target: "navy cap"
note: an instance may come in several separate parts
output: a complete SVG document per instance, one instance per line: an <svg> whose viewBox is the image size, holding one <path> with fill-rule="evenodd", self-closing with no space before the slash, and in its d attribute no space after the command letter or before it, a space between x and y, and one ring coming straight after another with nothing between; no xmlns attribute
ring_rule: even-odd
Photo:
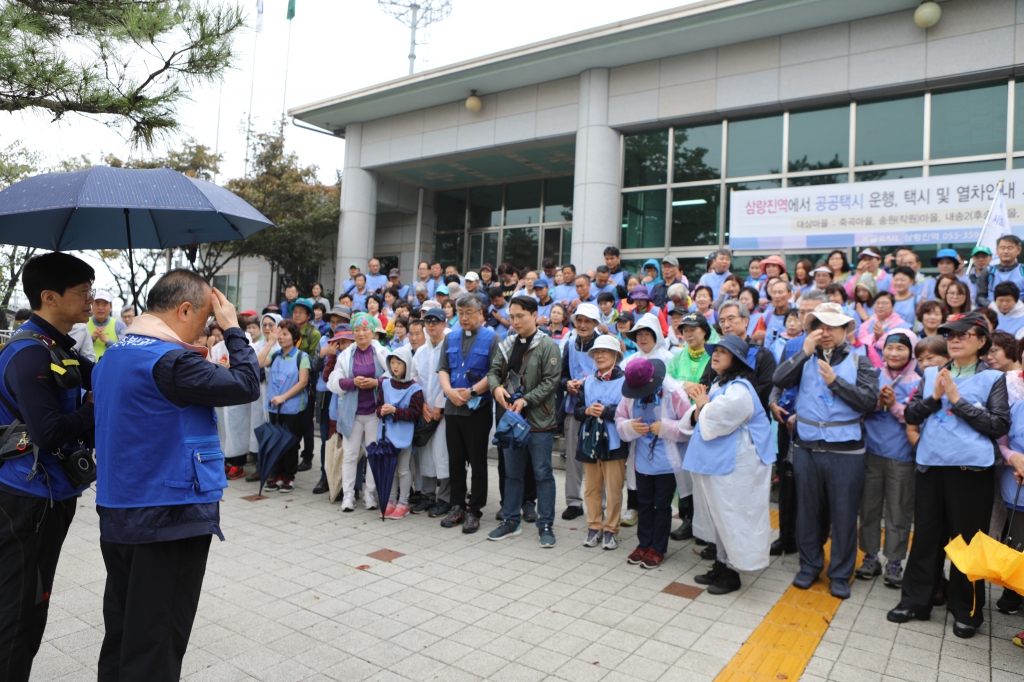
<svg viewBox="0 0 1024 682"><path fill-rule="evenodd" d="M446 321L447 317L444 309L439 307L437 308L431 308L422 312L422 319L426 320L429 319L433 319L441 321Z"/></svg>

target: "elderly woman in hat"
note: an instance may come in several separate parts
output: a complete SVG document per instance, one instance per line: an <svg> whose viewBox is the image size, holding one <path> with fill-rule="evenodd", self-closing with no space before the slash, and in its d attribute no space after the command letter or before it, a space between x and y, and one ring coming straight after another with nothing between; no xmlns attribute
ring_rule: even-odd
<svg viewBox="0 0 1024 682"><path fill-rule="evenodd" d="M824 566L824 560L819 516L823 492L827 497L831 521L831 557L828 573L831 595L841 599L848 598L857 556L857 516L865 474L864 415L876 408L879 390L875 368L867 358L854 354L845 337L856 322L832 302L820 304L806 316L804 324L807 332L802 349L777 367L773 379L779 389L797 388L795 422L792 434L794 475L797 493L796 536L801 568L792 584L806 590L817 580Z"/></svg>
<svg viewBox="0 0 1024 682"><path fill-rule="evenodd" d="M748 344L736 335L725 335L715 348L710 362L718 376L709 393L702 384L688 384L687 392L694 404L682 419L682 431L691 436L682 467L692 475L694 493L694 531L698 537L713 539L717 548L717 559L709 572L694 579L707 586L710 594L720 595L738 590L741 585L739 570L750 572L768 567L771 536L769 509L771 465L776 459L772 439L771 426L753 385L754 370L748 363Z"/></svg>
<svg viewBox="0 0 1024 682"><path fill-rule="evenodd" d="M921 426L916 456L915 534L903 580L901 602L888 613L888 621L929 620L938 576L934 569L950 539L959 535L969 541L978 531L987 532L994 498L994 464L1000 453L995 441L1009 432L1011 422L1005 374L989 368L982 359L991 345L990 331L984 317L973 312L938 328L946 338L950 364L929 367L904 412L906 423ZM986 585L981 580L973 584L954 565L950 569L947 609L954 615L953 633L960 638L971 638L983 621Z"/></svg>

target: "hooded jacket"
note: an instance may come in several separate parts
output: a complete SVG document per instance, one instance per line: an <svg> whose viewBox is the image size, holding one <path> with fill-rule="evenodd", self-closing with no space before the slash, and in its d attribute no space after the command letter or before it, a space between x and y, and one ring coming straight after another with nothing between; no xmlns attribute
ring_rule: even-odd
<svg viewBox="0 0 1024 682"><path fill-rule="evenodd" d="M990 303L987 307L996 311L1001 323L996 328L997 331L1009 331L1009 328L1003 328L1002 319L1007 318L1014 321L1013 325L1020 321L1019 318L1024 317L1024 302L1018 300L1011 311L1005 315L1000 312L995 302ZM1024 327L1012 332L1017 339L1024 337Z"/></svg>
<svg viewBox="0 0 1024 682"><path fill-rule="evenodd" d="M656 278L652 282L644 284L650 293L651 291L653 299L653 291L657 285L663 283L661 272L660 263L658 259L647 259L644 263L638 276L642 279L647 275L645 271L648 266L653 266L657 272Z"/></svg>
<svg viewBox="0 0 1024 682"><path fill-rule="evenodd" d="M672 354L668 349L659 318L651 313L644 313L635 323L626 336L636 343L636 332L641 329L648 329L653 332L656 338L655 345L651 352L646 353L636 344L636 353L630 356L629 361L635 358L656 359L661 360L667 367L672 358ZM625 366L625 359L621 366Z"/></svg>

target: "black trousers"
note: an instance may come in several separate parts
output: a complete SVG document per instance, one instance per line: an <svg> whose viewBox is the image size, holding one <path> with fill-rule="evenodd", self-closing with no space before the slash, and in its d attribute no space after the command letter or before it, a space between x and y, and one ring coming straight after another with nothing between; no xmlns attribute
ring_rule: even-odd
<svg viewBox="0 0 1024 682"><path fill-rule="evenodd" d="M282 454L271 470L271 475L294 479L297 472L299 453L299 445L297 440L294 445ZM296 435L301 435L304 427L305 412L296 414L283 414L272 412L268 415L271 423L283 425Z"/></svg>
<svg viewBox="0 0 1024 682"><path fill-rule="evenodd" d="M979 471L964 470L959 467L934 466L916 474L914 521L915 532L903 580L901 604L920 614L930 613L937 585L936 566L945 555L944 548L950 539L960 535L969 543L977 531L987 532L994 498L994 471L992 467ZM949 579L947 608L958 622L978 627L982 622L985 600L985 582L979 580L975 586L952 564Z"/></svg>
<svg viewBox="0 0 1024 682"><path fill-rule="evenodd" d="M667 551L672 511L671 503L676 489L676 482L673 473L648 475L636 472L636 480L639 518L637 528L638 547L643 548L649 547L662 554Z"/></svg>
<svg viewBox="0 0 1024 682"><path fill-rule="evenodd" d="M54 577L62 546L77 508L78 497L54 503L52 509L48 499L31 496L17 496L0 490L0 679L11 682L23 682L29 679L34 656L38 651L46 624Z"/></svg>
<svg viewBox="0 0 1024 682"><path fill-rule="evenodd" d="M451 505L462 506L479 518L487 501L488 487L488 474L487 461L488 439L493 418L493 407L489 401L469 416L447 415L446 442L448 447L451 494ZM472 470L472 494L467 503L467 462Z"/></svg>
<svg viewBox="0 0 1024 682"><path fill-rule="evenodd" d="M325 449L327 440L329 440L330 428L330 401L332 393L328 391L317 394L319 418L319 429L321 441L320 456L321 473L323 478L326 476L325 467Z"/></svg>
<svg viewBox="0 0 1024 682"><path fill-rule="evenodd" d="M523 503L536 503L537 498L535 477L532 466L527 466L524 470L524 486ZM504 494L506 473L504 455L504 450L499 448L498 466L499 484L499 490L501 506L504 507Z"/></svg>
<svg viewBox="0 0 1024 682"><path fill-rule="evenodd" d="M303 459L312 460L314 452L313 448L314 444L314 415L316 411L316 391L312 389L306 389L307 397L306 410L302 413L301 429L300 433L303 441L303 446L301 455Z"/></svg>
<svg viewBox="0 0 1024 682"><path fill-rule="evenodd" d="M101 541L100 546L107 572L103 606L105 633L98 664L98 682L113 682L142 680L175 682L180 679L181 669L198 605L212 536L206 535L171 541L131 545Z"/></svg>

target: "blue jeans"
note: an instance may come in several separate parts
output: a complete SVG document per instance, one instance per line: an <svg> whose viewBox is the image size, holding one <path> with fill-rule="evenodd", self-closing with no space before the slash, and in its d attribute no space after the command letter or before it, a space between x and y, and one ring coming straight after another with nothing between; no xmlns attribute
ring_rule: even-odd
<svg viewBox="0 0 1024 682"><path fill-rule="evenodd" d="M524 480L527 460L531 461L537 490L537 528L553 525L554 519L556 489L551 462L554 431L531 432L527 446L520 449L504 451L505 461L505 480L503 518L517 525L520 523L524 491Z"/></svg>
<svg viewBox="0 0 1024 682"><path fill-rule="evenodd" d="M822 498L827 494L831 523L831 559L827 574L830 579L848 581L855 570L857 554L857 521L865 474L865 455L822 451L810 451L804 448L793 447L793 465L797 497L796 538L802 572L819 574L824 567L823 540L819 517Z"/></svg>

